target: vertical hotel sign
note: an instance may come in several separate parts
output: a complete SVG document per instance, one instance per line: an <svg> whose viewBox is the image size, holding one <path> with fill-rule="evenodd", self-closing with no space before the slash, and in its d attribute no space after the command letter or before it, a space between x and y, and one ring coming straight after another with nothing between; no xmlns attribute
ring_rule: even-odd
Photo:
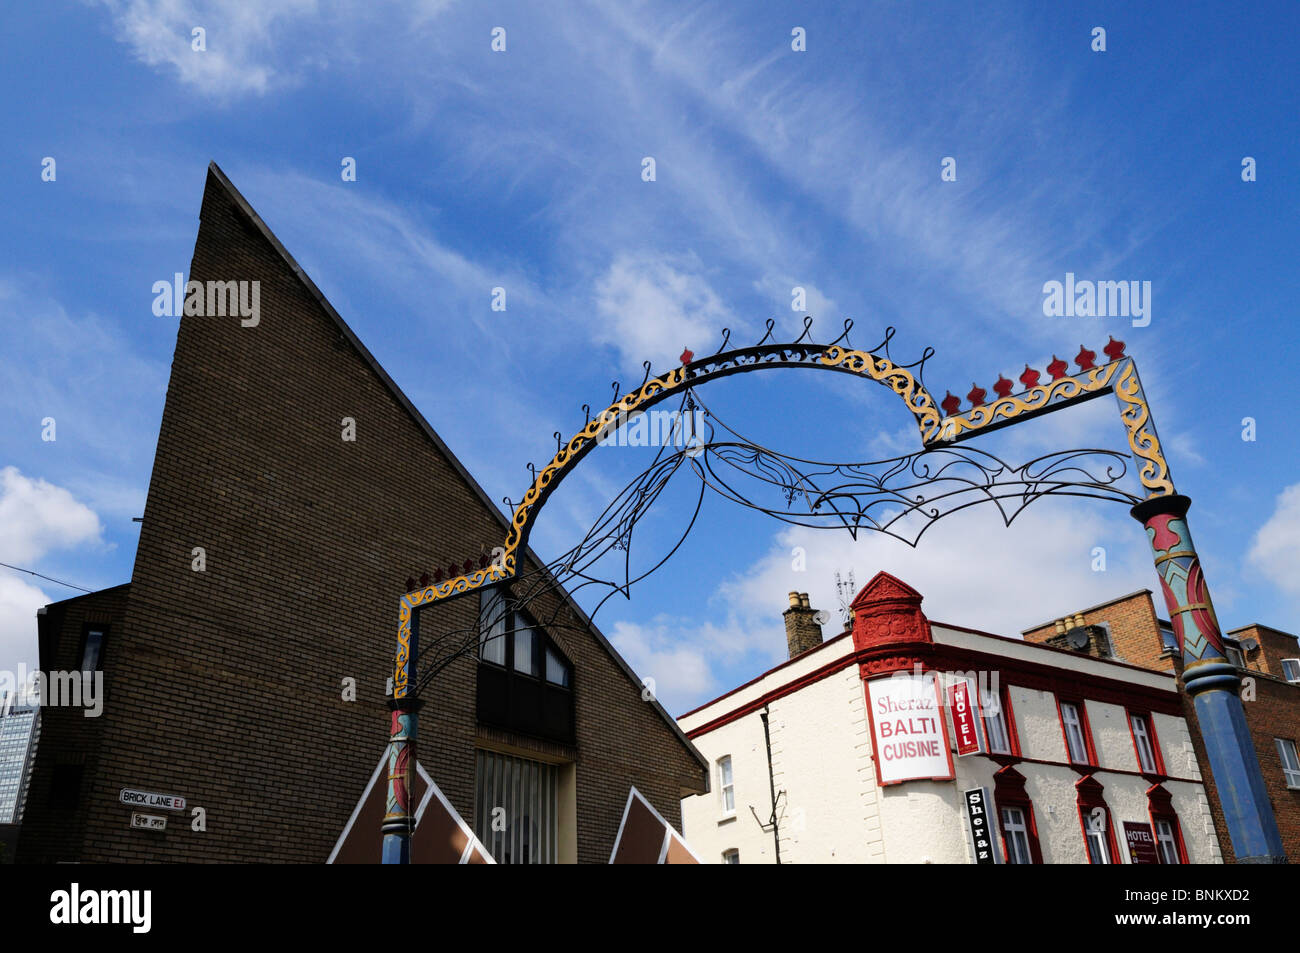
<svg viewBox="0 0 1300 953"><path fill-rule="evenodd" d="M960 678L949 687L949 705L956 737L957 755L963 756L984 751L981 740L977 714L973 701L973 694L970 682L964 678Z"/></svg>
<svg viewBox="0 0 1300 953"><path fill-rule="evenodd" d="M940 689L933 673L917 674L900 674L867 681L868 708L872 731L874 756L879 783L885 785L914 780L950 780L954 777L945 721L942 714Z"/></svg>

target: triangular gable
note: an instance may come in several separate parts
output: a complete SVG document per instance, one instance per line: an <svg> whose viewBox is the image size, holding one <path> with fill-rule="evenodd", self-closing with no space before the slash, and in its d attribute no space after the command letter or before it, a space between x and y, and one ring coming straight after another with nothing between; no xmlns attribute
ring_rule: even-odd
<svg viewBox="0 0 1300 953"><path fill-rule="evenodd" d="M637 789L631 786L609 863L614 864L701 864L701 860L682 838Z"/></svg>
<svg viewBox="0 0 1300 953"><path fill-rule="evenodd" d="M483 488L464 466L405 394L397 385L263 220L213 160L208 167L209 180L221 189L254 232L262 237L293 273L304 289L336 326L339 333L361 357L387 390L443 456L471 493L479 499L488 515L501 526L503 539L512 529L511 521L496 506ZM639 692L644 687L641 679L566 589L560 586L557 593ZM709 763L682 731L676 721L652 694L646 701L659 715L665 725L705 773L709 770ZM529 547L525 554L530 562L545 572L545 564Z"/></svg>
<svg viewBox="0 0 1300 953"><path fill-rule="evenodd" d="M413 797L419 803L415 813L416 824L411 844L411 864L495 864L495 860L456 811L421 764L417 761ZM386 752L370 778L326 863L333 864L380 863L382 851L381 823L386 810L387 784L381 783L388 760Z"/></svg>

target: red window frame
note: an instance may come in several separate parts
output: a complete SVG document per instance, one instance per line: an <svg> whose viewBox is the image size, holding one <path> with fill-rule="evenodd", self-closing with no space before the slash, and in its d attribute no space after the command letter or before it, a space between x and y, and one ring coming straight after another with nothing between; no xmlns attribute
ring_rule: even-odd
<svg viewBox="0 0 1300 953"><path fill-rule="evenodd" d="M1172 828L1180 864L1185 865L1190 863L1181 829L1181 824L1172 803L1172 795L1159 784L1155 784L1146 792L1148 801L1148 811L1151 824L1152 836L1157 840L1157 854L1161 863L1165 863L1160 854L1158 832L1156 828L1156 821L1161 820L1170 824Z"/></svg>
<svg viewBox="0 0 1300 953"><path fill-rule="evenodd" d="M1057 694L1056 698L1058 710L1058 720L1060 725L1067 761L1070 765L1079 765L1091 767L1099 767L1086 707L1082 697ZM1068 735L1064 720L1062 704L1070 704L1074 706L1079 714L1080 730L1082 734L1085 748L1085 755L1088 760L1084 762L1075 761L1070 750Z"/></svg>
<svg viewBox="0 0 1300 953"><path fill-rule="evenodd" d="M1097 808L1103 809L1105 818L1105 832L1111 864L1121 864L1123 859L1119 851L1112 815L1105 800L1103 786L1091 775L1086 775L1076 785L1076 800L1081 831L1084 841L1085 855L1091 865L1092 861L1088 845L1089 833L1087 827L1087 818ZM1154 827L1152 831L1154 837Z"/></svg>
<svg viewBox="0 0 1300 953"><path fill-rule="evenodd" d="M979 697L980 728L985 742L986 753L992 757L1013 758L1018 759L1022 756L1015 724L1014 711L1012 707L1009 692L1009 685L1000 684L998 691L999 701L1007 733L1009 752L992 752L989 745L987 727L985 723L983 698ZM977 696L979 695L979 686L975 685Z"/></svg>
<svg viewBox="0 0 1300 953"><path fill-rule="evenodd" d="M1153 717L1149 710L1129 708L1126 712L1131 739L1133 743L1139 771L1145 775L1153 775L1163 777L1167 776L1156 731ZM1132 720L1135 716L1142 718L1145 724L1154 762L1154 772L1148 772L1142 765L1141 753L1133 729Z"/></svg>
<svg viewBox="0 0 1300 953"><path fill-rule="evenodd" d="M1007 807L1021 808L1026 818L1026 834L1029 844L1031 860L1033 864L1042 864L1043 860L1032 802L1025 789L1025 778L1014 767L1005 766L994 774L994 799L998 823L998 832L1002 848L1004 861L1009 861L1011 854L1008 848L1002 820L1002 808Z"/></svg>

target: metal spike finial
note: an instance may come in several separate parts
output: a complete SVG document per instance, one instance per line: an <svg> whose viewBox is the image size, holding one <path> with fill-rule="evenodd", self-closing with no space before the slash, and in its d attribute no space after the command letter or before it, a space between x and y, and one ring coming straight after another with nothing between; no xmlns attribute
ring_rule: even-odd
<svg viewBox="0 0 1300 953"><path fill-rule="evenodd" d="M812 324L813 324L813 317L810 315L804 317L804 325L802 333L799 336L794 342L796 345L800 343L810 336Z"/></svg>
<svg viewBox="0 0 1300 953"><path fill-rule="evenodd" d="M584 429L590 423L591 417L591 409L589 405L585 403L581 405L584 412Z"/></svg>
<svg viewBox="0 0 1300 953"><path fill-rule="evenodd" d="M723 338L722 342L716 353L724 353L727 349L729 344L731 333L730 329L727 326L722 329Z"/></svg>
<svg viewBox="0 0 1300 953"><path fill-rule="evenodd" d="M765 321L766 331L763 337L756 346L762 346L767 343L769 339L773 336L773 332L775 324L775 318L770 318Z"/></svg>
<svg viewBox="0 0 1300 953"><path fill-rule="evenodd" d="M556 441L556 454L558 455L562 448L562 433L559 431L554 431L553 435Z"/></svg>

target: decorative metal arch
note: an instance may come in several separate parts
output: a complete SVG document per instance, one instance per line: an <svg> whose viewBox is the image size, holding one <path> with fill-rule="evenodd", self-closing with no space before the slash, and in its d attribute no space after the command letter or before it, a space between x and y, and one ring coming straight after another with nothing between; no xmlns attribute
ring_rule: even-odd
<svg viewBox="0 0 1300 953"><path fill-rule="evenodd" d="M1105 351L1111 361L1097 367L1095 353L1082 347L1075 361L1080 371L1068 376L1068 365L1056 357L1047 368L1052 380L1039 385L1039 374L1027 367L1020 379L1027 389L1012 396L1010 381L1002 377L994 385L996 399L986 403L986 392L976 385L968 396L971 408L960 413L960 400L950 394L939 405L920 380L924 364L935 352L927 348L918 362L897 364L888 353L895 328L889 327L881 344L870 351L852 349L846 341L853 322L846 319L842 334L829 344L807 342L813 319L805 317L803 333L793 343L769 343L775 321L768 320L764 337L757 345L729 350L730 332L725 328L719 352L697 361L689 350L682 354L682 365L651 379L649 361L641 385L619 397L564 444L557 443L557 453L539 473L530 465L535 479L514 510L507 536L489 566L410 591L400 599L398 645L394 673L394 698L402 699L409 689L410 628L413 611L435 602L441 602L515 578L533 526L547 498L602 438L630 417L696 385L736 374L775 368L809 367L854 375L882 384L899 396L916 421L923 448L957 443L1018 421L1058 410L1113 392L1118 396L1131 451L1139 464L1139 477L1148 498L1175 493L1133 359L1123 354L1123 343L1112 338Z"/></svg>
<svg viewBox="0 0 1300 953"><path fill-rule="evenodd" d="M770 343L774 322L769 319L765 337L752 347L728 350L729 331L717 353L698 362L685 350L681 366L651 380L649 361L641 385L612 403L565 444L558 443L556 455L534 480L514 512L505 543L490 566L405 593L401 600L390 731L387 812L382 826L384 863L408 863L411 822L408 788L419 708L418 689L412 694L409 676L417 653L417 609L520 577L530 531L545 501L567 474L608 434L636 414L679 392L691 407L692 386L733 374L775 367L813 367L858 375L889 387L900 396L917 422L923 449L882 473L854 465L828 465L810 474L795 457L768 453L746 441L707 445L713 460L744 470L752 462L764 481L785 491L810 490L818 476L833 481L815 495L815 507L840 500L859 502L859 492L897 496L909 487L886 486L906 466L924 484L944 475L948 467L916 469L919 457L949 455L985 474L979 479L956 481L996 502L1021 494L1026 501L1049 494L1090 495L1135 502L1129 513L1144 526L1182 657L1184 689L1194 702L1233 847L1239 862L1287 862L1237 690L1241 679L1225 655L1220 630L1185 519L1190 500L1176 493L1134 362L1114 338L1102 349L1109 361L1096 365L1096 353L1081 346L1072 375L1066 362L1053 356L1046 384L1028 365L1019 378L1025 389L1013 395L1013 382L999 375L992 402L977 384L967 396L968 410L950 392L937 404L920 379L930 348L914 364L900 365L889 356L890 328L878 349L853 350L846 341L852 321L845 321L843 334L826 346L809 342L812 319L806 317L801 337L788 344ZM1108 394L1115 393L1145 499L1120 491L1113 485L1122 473L1107 467L1105 479L1078 481L1071 476L1083 454L1117 455L1110 451L1068 451L1051 454L1017 468L982 465L979 451L957 451L956 445L978 435ZM663 485L653 467L649 487L637 482L628 523L612 537L619 541ZM745 503L743 495L729 494L708 457L697 472L724 495ZM966 506L934 509L925 498L900 498L933 520ZM852 515L852 525L887 530L888 524L869 517L869 504ZM966 491L960 488L939 498L951 499ZM1011 484L1012 492L1005 498L999 488ZM656 467L677 465L671 458Z"/></svg>

